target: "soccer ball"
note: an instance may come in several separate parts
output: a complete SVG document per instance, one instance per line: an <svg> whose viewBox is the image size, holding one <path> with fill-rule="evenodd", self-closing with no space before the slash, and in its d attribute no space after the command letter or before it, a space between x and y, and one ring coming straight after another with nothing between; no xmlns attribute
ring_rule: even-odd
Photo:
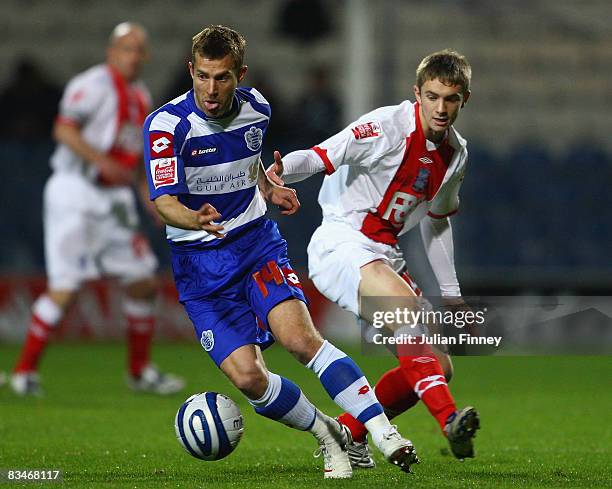
<svg viewBox="0 0 612 489"><path fill-rule="evenodd" d="M227 396L213 392L205 392L193 395L186 400L178 410L175 420L175 431L178 440L187 452L197 458L209 461L222 459L231 453L237 446L243 434L243 418L237 405Z"/></svg>

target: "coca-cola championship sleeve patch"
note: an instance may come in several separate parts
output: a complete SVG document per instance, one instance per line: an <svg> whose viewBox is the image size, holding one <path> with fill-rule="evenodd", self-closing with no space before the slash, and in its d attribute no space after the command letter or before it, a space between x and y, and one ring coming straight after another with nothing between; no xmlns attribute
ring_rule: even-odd
<svg viewBox="0 0 612 489"><path fill-rule="evenodd" d="M165 186L174 185L178 183L178 157L171 157L169 158L162 158L152 159L150 162L150 166L151 178L155 189Z"/></svg>

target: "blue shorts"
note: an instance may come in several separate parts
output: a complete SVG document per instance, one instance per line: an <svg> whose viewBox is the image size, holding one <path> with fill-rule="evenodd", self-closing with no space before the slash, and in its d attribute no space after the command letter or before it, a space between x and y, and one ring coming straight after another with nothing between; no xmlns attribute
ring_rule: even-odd
<svg viewBox="0 0 612 489"><path fill-rule="evenodd" d="M275 342L268 325L268 313L278 304L288 299L295 298L307 303L298 278L291 268L287 253L287 244L280 234L274 221L262 219L260 223L214 247L195 249L182 249L172 248L172 265L180 300L194 326L196 335L201 344L218 366L236 349L247 344L259 345L263 350Z"/></svg>

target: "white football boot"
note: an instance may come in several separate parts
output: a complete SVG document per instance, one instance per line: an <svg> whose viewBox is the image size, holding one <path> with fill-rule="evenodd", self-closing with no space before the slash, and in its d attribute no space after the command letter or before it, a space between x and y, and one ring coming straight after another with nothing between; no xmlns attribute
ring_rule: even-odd
<svg viewBox="0 0 612 489"><path fill-rule="evenodd" d="M390 425L388 429L382 435L380 439L373 438L374 443L382 453L386 460L393 464L398 466L403 472L411 473L410 466L419 463L418 457L411 441L403 438L397 430L396 425Z"/></svg>
<svg viewBox="0 0 612 489"><path fill-rule="evenodd" d="M185 386L185 382L183 378L173 374L160 372L156 366L149 364L143 370L140 377L137 378L132 376L128 376L128 385L133 391L151 393L161 395L169 395L181 391Z"/></svg>
<svg viewBox="0 0 612 489"><path fill-rule="evenodd" d="M10 386L15 393L20 396L27 396L42 397L44 393L40 385L40 379L38 373L31 371L33 372L13 373L10 378Z"/></svg>
<svg viewBox="0 0 612 489"><path fill-rule="evenodd" d="M315 423L320 424L312 431L319 443L319 448L314 452L313 456L317 458L323 455L324 465L324 478L348 478L352 477L352 469L347 450L348 438L341 423L317 411Z"/></svg>

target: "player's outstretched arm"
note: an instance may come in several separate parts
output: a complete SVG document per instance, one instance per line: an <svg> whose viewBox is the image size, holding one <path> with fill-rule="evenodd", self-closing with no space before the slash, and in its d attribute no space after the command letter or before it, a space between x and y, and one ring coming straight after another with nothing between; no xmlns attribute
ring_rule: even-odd
<svg viewBox="0 0 612 489"><path fill-rule="evenodd" d="M206 203L197 211L188 208L178 201L177 196L163 195L155 199L155 206L161 218L166 224L183 229L196 230L204 230L218 238L223 238L225 235L221 232L224 228L223 226L214 222L222 218L221 214L210 204Z"/></svg>
<svg viewBox="0 0 612 489"><path fill-rule="evenodd" d="M277 206L281 209L281 214L286 215L292 215L299 209L300 205L295 189L283 187L282 179L273 180L267 175L267 171L263 167L263 163L260 158L259 165L258 186L265 200ZM275 160L277 153L280 162L280 154L275 151ZM282 161L281 163L281 173L282 171ZM279 181L282 183L275 183Z"/></svg>
<svg viewBox="0 0 612 489"><path fill-rule="evenodd" d="M315 174L326 171L325 165L319 156L317 156L313 150L298 150L290 153L282 158L278 151L274 151L274 162L267 168L266 173L269 179L276 184L282 186L286 183L293 183L301 181ZM284 179L280 177L284 175Z"/></svg>

